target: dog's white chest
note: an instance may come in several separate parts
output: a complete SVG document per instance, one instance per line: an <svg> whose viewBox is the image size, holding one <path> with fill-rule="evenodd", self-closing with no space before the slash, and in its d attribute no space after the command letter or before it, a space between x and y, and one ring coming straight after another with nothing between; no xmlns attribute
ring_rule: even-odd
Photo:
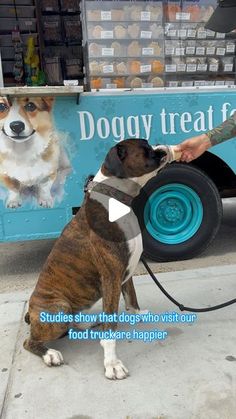
<svg viewBox="0 0 236 419"><path fill-rule="evenodd" d="M134 273L143 251L143 246L142 237L139 225L138 220L132 208L130 208L130 212L126 215L117 220L116 223L123 232L126 239L126 243L128 247L129 254L129 258L127 268L128 274L124 279L123 283L127 281ZM96 200L102 204L107 211L109 210L109 197L101 193L92 191L91 198ZM97 175L95 176L94 181L98 183L101 183L108 179L99 171ZM121 179L113 178L114 184L110 185L120 191L119 184ZM129 190L126 191L123 184L123 189L125 193L129 193ZM132 181L132 186L134 183Z"/></svg>
<svg viewBox="0 0 236 419"><path fill-rule="evenodd" d="M41 160L32 163L32 159L25 159L21 162L17 161L17 162L12 159L6 159L1 166L1 173L5 175L5 174L27 185L31 186L31 184L37 183L42 180L52 172L52 166L49 162L45 162Z"/></svg>
<svg viewBox="0 0 236 419"><path fill-rule="evenodd" d="M48 159L43 159L41 154L45 151L45 147L42 138L35 133L31 141L20 144L11 143L8 141L7 143L1 142L0 152L7 154L1 163L0 170L0 174L8 176L17 180L26 186L31 186L39 183L52 174L56 167L55 163L58 159L58 147L54 147L54 152L52 158Z"/></svg>
<svg viewBox="0 0 236 419"><path fill-rule="evenodd" d="M139 225L138 220L132 209L131 208L130 216L127 223L128 224L124 223L121 228L122 228L127 239L127 244L129 251L129 259L127 268L128 274L124 279L123 283L127 281L134 273L140 259L141 255L143 251L143 246L142 237Z"/></svg>
<svg viewBox="0 0 236 419"><path fill-rule="evenodd" d="M125 279L124 282L126 281L133 275L135 271L143 251L143 245L141 231L138 235L131 239L127 242L129 248L130 256L128 265L127 269L128 271L128 275Z"/></svg>

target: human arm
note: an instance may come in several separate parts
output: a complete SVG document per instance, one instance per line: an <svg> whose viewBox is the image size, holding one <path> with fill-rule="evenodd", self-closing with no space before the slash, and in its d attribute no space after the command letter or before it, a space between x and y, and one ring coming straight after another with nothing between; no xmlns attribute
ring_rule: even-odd
<svg viewBox="0 0 236 419"><path fill-rule="evenodd" d="M232 116L217 127L204 134L188 139L177 145L176 149L182 153L180 161L189 162L197 158L203 154L207 150L211 147L215 145L219 144L227 140L236 136L236 111Z"/></svg>
<svg viewBox="0 0 236 419"><path fill-rule="evenodd" d="M232 138L236 136L236 112L234 112L234 114L220 125L218 127L214 128L206 134L209 138L212 146L219 144Z"/></svg>

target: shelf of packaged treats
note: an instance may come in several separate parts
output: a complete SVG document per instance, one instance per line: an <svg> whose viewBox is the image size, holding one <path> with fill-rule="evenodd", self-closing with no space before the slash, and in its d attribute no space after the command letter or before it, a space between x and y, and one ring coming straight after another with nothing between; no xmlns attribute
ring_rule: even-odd
<svg viewBox="0 0 236 419"><path fill-rule="evenodd" d="M131 88L162 87L171 84L196 86L228 83L230 85L234 83L235 75L235 45L236 33L224 34L205 29L204 25L217 6L217 0L179 1L151 2L135 1L131 2L123 1L99 1L83 0L85 35L84 44L85 48L87 79L92 88Z"/></svg>
<svg viewBox="0 0 236 419"><path fill-rule="evenodd" d="M66 14L75 14L80 12L80 0L40 0L40 3L41 13L46 15L55 14L61 14L59 13Z"/></svg>
<svg viewBox="0 0 236 419"><path fill-rule="evenodd" d="M163 14L163 10L162 1L148 2L143 1L137 2L121 1L123 2L99 1L91 1L87 0L86 3L86 12L85 16L87 22L158 22L162 23Z"/></svg>
<svg viewBox="0 0 236 419"><path fill-rule="evenodd" d="M206 78L204 79L200 76L194 80L192 78L190 79L185 78L180 80L176 76L171 80L166 77L165 84L166 87L173 87L171 88L180 87L196 87L225 86L230 87L235 85L235 78L226 76L226 77L217 76L217 79Z"/></svg>
<svg viewBox="0 0 236 419"><path fill-rule="evenodd" d="M109 76L105 77L91 77L90 82L90 88L95 90L104 88L113 89L119 88L123 89L128 88L143 88L162 87L164 86L164 82L163 78L156 75L142 76L129 76L127 77L113 77Z"/></svg>
<svg viewBox="0 0 236 419"><path fill-rule="evenodd" d="M208 74L216 73L218 74L233 73L235 68L235 57L226 57L222 58L210 57L209 58L203 57L199 57L193 56L195 57L184 57L178 58L178 57L165 60L165 73L190 73L194 74L199 72L203 74Z"/></svg>
<svg viewBox="0 0 236 419"><path fill-rule="evenodd" d="M214 41L207 42L205 41L198 42L196 41L172 41L166 40L164 46L165 44L165 56L201 56L210 57L214 56L218 57L231 56L235 56L235 44L234 42Z"/></svg>
<svg viewBox="0 0 236 419"><path fill-rule="evenodd" d="M102 23L99 25L94 25L88 24L87 30L88 34L88 41L93 40L101 40L105 39L107 40L111 39L120 40L125 40L140 39L138 40L147 39L163 39L164 35L164 30L163 26L155 22L143 22L135 23L131 22L125 23L124 22L116 24L107 22L106 24Z"/></svg>
<svg viewBox="0 0 236 419"><path fill-rule="evenodd" d="M217 0L198 0L197 2L189 1L177 1L169 1L165 3L163 8L164 16L165 20L169 22L200 22L203 24L208 21L214 11L217 4Z"/></svg>
<svg viewBox="0 0 236 419"><path fill-rule="evenodd" d="M95 42L88 44L88 58L104 58L102 57L111 58L115 57L122 58L139 57L137 58L146 57L164 57L164 46L162 42L152 41L148 41L144 43L140 43L139 41L132 41L128 43L124 43L115 41L100 44Z"/></svg>
<svg viewBox="0 0 236 419"><path fill-rule="evenodd" d="M235 66L235 61L234 57L226 57L220 60L216 58L195 57L177 58L170 60L162 60L153 58L149 60L141 60L140 57L133 57L133 60L126 61L124 56L122 61L112 61L106 57L102 58L97 58L88 64L90 73L91 75L108 73L123 74L133 74L131 73L139 74L145 72L164 73L162 72L171 73L195 73L199 72L204 73L218 73L222 74L227 73L233 73Z"/></svg>
<svg viewBox="0 0 236 419"><path fill-rule="evenodd" d="M72 80L79 85L83 85L83 79L84 75L83 70L84 65L83 60L82 33L82 26L80 18L80 0L39 0L38 5L40 20L40 30L41 50L43 67L46 77L48 85L62 85L68 81Z"/></svg>
<svg viewBox="0 0 236 419"><path fill-rule="evenodd" d="M65 16L52 15L48 16L41 16L42 23L41 28L42 26L42 37L44 41L45 45L64 45L65 43L72 44L82 44L82 31L81 24L79 16Z"/></svg>
<svg viewBox="0 0 236 419"><path fill-rule="evenodd" d="M211 30L205 29L205 27L200 24L186 24L182 22L178 24L169 23L165 23L164 28L165 38L169 39L188 39L209 40L230 39L230 38L234 39L236 35L235 30L227 34L225 33L215 32Z"/></svg>
<svg viewBox="0 0 236 419"><path fill-rule="evenodd" d="M122 76L137 75L141 75L145 73L150 74L163 74L164 70L164 65L163 61L157 60L148 60L144 61L136 59L137 60L119 61L112 62L102 61L91 61L89 64L89 69L91 76L102 76L106 77L107 75Z"/></svg>

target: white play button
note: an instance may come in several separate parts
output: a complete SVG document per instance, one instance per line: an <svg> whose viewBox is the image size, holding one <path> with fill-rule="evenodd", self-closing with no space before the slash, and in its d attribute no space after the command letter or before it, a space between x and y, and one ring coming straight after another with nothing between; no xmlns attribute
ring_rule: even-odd
<svg viewBox="0 0 236 419"><path fill-rule="evenodd" d="M130 212L130 207L124 204L113 198L110 198L109 201L109 221L112 222L116 221L120 218L126 215Z"/></svg>
<svg viewBox="0 0 236 419"><path fill-rule="evenodd" d="M90 195L90 200L98 201L85 206L85 213L87 222L90 228L96 235L100 236L103 240L121 243L131 240L140 234L140 227L138 221L133 219L134 214L138 209L139 202L135 203L132 196L116 187L119 185L117 179L112 176L109 178L105 178L104 182L99 182L93 186ZM139 190L140 186L132 180L126 177L125 182L126 191L132 191ZM113 234L110 228L105 227L106 220L110 224L111 228L114 227L115 223L119 224L120 229L115 229ZM147 202L148 198L142 189L142 196L143 202ZM91 209L94 206L98 210L93 214L97 216L91 216ZM99 211L101 211L102 217L101 222L99 222ZM133 208L135 208L135 212L133 212Z"/></svg>

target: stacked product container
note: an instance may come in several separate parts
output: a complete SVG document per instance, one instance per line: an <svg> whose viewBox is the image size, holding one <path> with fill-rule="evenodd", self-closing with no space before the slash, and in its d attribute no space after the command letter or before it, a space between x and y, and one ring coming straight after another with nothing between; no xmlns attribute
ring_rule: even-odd
<svg viewBox="0 0 236 419"><path fill-rule="evenodd" d="M85 56L87 80L88 87L92 89L115 88L153 88L166 86L171 87L220 85L230 85L235 84L235 31L228 34L217 33L204 28L205 22L209 19L217 5L217 0L179 1L111 1L83 0L83 15Z"/></svg>

